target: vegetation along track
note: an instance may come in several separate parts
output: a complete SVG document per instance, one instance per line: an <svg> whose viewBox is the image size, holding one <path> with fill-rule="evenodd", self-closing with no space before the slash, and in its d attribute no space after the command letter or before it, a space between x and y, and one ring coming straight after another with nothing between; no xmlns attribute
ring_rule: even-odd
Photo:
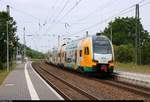
<svg viewBox="0 0 150 102"><path fill-rule="evenodd" d="M63 79L61 79L61 78L57 76L53 73L49 71L48 71L41 66L36 64L33 64L34 69L47 81L50 85L64 97L64 99L68 100L79 99L89 100L89 99L93 100L97 100L100 99L87 93L83 90L79 88L76 86L75 86L68 82Z"/></svg>
<svg viewBox="0 0 150 102"><path fill-rule="evenodd" d="M82 76L81 74L71 73L65 70L62 70L50 65L48 65L42 62L38 63L33 63L33 67L42 75L40 71L39 71L41 68L45 70L47 74L51 73L55 75L55 76L60 78L64 81L68 83L68 82L72 85L76 87L76 86L81 90L85 90L83 91L95 97L96 98L87 98L87 96L82 94L82 95L78 93L83 93L78 91L76 91L76 93L72 91L68 88L69 89L63 90L66 88L59 85L55 86L57 87L57 89L61 91L72 99L115 99L128 100L137 99L141 100L146 99L150 99L149 97L150 95L148 91L149 90L143 90L139 88L133 87L135 86L130 86L130 85L114 81L102 79L99 79L94 77L90 77ZM47 80L49 80L49 79L45 77L44 79ZM55 82L52 80L49 81L51 82ZM79 95L77 97L77 92ZM63 84L67 85L64 83L63 83ZM56 83L54 84L56 85Z"/></svg>

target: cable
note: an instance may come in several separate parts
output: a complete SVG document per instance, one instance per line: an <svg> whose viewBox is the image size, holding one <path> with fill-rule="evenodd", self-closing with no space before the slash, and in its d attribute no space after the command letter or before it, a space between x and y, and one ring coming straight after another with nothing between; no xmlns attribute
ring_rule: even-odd
<svg viewBox="0 0 150 102"><path fill-rule="evenodd" d="M142 7L146 5L150 4L150 1L146 2L146 3L141 5L140 7Z"/></svg>
<svg viewBox="0 0 150 102"><path fill-rule="evenodd" d="M123 10L122 10L116 14L112 16L107 18L102 21L92 25L79 31L75 33L74 34L76 34L86 30L86 29L90 29L103 23L110 19L114 18L116 15L120 15L119 14L124 12L129 9L134 7L135 5L135 4L131 6ZM69 33L68 35L70 35ZM72 34L72 35L73 35L73 34Z"/></svg>
<svg viewBox="0 0 150 102"><path fill-rule="evenodd" d="M146 0L142 0L137 3L135 4L139 4L145 1Z"/></svg>
<svg viewBox="0 0 150 102"><path fill-rule="evenodd" d="M79 0L67 13L60 19L56 22L59 22L70 13L80 4L82 0Z"/></svg>
<svg viewBox="0 0 150 102"><path fill-rule="evenodd" d="M118 14L125 14L132 11L134 9L130 10L131 8L133 8L135 5L130 6L130 7L119 12L119 13L116 14L117 16ZM113 16L110 17L110 18L108 18L108 19L104 20L104 22L112 18ZM141 0L140 2L145 0ZM110 11L113 12L113 11ZM109 3L109 2L108 2ZM128 9L129 9L129 10ZM128 10L128 11L127 10ZM126 12L125 11L126 11ZM108 14L109 14L109 13ZM86 19L86 18L85 18ZM102 23L103 23L103 22Z"/></svg>
<svg viewBox="0 0 150 102"><path fill-rule="evenodd" d="M58 16L54 17L55 19L53 21L57 19L58 17L63 11L65 9L69 2L69 0L67 0L64 5L63 7L57 15ZM45 33L47 32L49 28L48 28Z"/></svg>
<svg viewBox="0 0 150 102"><path fill-rule="evenodd" d="M106 4L104 4L105 6L103 7L100 6L91 12L87 15L86 16L80 19L76 20L76 22L80 22L88 18L88 17L90 17L92 14L96 13L96 11L101 10L101 11L107 8L107 7L110 7L110 5L109 4L111 4L112 5L114 3L114 0L110 2L109 0ZM106 8L105 6L107 6ZM109 6L108 5L109 5Z"/></svg>
<svg viewBox="0 0 150 102"><path fill-rule="evenodd" d="M127 11L119 14L122 14L120 15L126 14L134 10L134 8L131 8Z"/></svg>
<svg viewBox="0 0 150 102"><path fill-rule="evenodd" d="M80 32L93 27L92 28L98 25L104 23L106 20L108 20L108 19L106 19L100 22L99 22L99 24L97 23L87 28L86 28L80 31ZM118 14L125 14L125 13L128 13L130 9L133 7L131 6L132 7L126 10L122 10L122 12L121 11L119 13L117 13L117 16ZM142 8L143 6L147 5L147 3L145 3L141 5ZM150 3L150 0L148 4ZM112 15L111 17L113 17ZM141 4L142 2L140 3ZM79 33L79 32L76 32ZM111 19L109 18L109 19ZM144 0L143 0L144 1ZM134 5L135 6L135 5ZM57 14L58 15L58 14Z"/></svg>
<svg viewBox="0 0 150 102"><path fill-rule="evenodd" d="M48 16L47 15L47 20L46 18L44 25L43 23L44 27L47 23L48 22L51 20L52 20L54 12L53 12L50 17ZM57 0L54 2L54 7L58 2L57 1L59 0ZM51 10L53 7L52 5Z"/></svg>
<svg viewBox="0 0 150 102"><path fill-rule="evenodd" d="M70 13L71 13L72 10L73 12L73 8L74 10L76 6L77 7L80 3L82 0L79 0L67 13L60 19L55 23L58 23L59 22L66 16ZM49 29L50 28L48 28L44 34L46 34Z"/></svg>
<svg viewBox="0 0 150 102"><path fill-rule="evenodd" d="M69 1L70 0L67 0L65 3L65 4L58 14L58 16L61 12L62 11L64 10L67 5ZM48 27L45 32L44 34L46 34L49 29L49 27ZM50 17L48 21L51 19L52 21L52 17L51 18ZM55 18L54 19L53 21L54 21L56 17L52 16ZM45 24L47 23L43 24L46 28ZM50 28L52 25L51 23Z"/></svg>
<svg viewBox="0 0 150 102"><path fill-rule="evenodd" d="M23 11L17 9L11 6L10 7L10 8L18 12L22 13L31 17L39 21L40 19L39 18L32 15Z"/></svg>
<svg viewBox="0 0 150 102"><path fill-rule="evenodd" d="M135 4L130 6L131 6L123 10L122 10L116 14L110 17L108 17L108 18L91 26L88 27L79 31L79 32L73 33L76 34L86 30L86 29L90 29L94 27L97 26L105 22L113 17L115 17L116 15L119 15L119 14L124 14L132 11L126 11L126 10L133 8L135 6ZM144 5L150 4L150 1L148 2L147 3L142 5L143 7ZM140 2L137 3L141 3L144 2L145 0L141 0ZM125 12L123 13L123 12ZM126 12L125 11L126 11ZM72 35L73 35L73 34Z"/></svg>
<svg viewBox="0 0 150 102"><path fill-rule="evenodd" d="M99 7L92 12L90 13L85 17L76 21L76 22L80 22L88 18L88 17L90 17L93 13L95 13L96 11L99 10ZM106 5L109 5L109 7L111 6L109 4L113 4L113 3L109 2L106 3ZM139 1L138 3L141 3L146 0L141 0L141 1ZM100 10L105 9L105 8L100 9ZM113 2L114 2L114 1ZM107 8L107 7L106 7ZM112 12L112 11L111 11ZM109 13L108 14L109 14Z"/></svg>
<svg viewBox="0 0 150 102"><path fill-rule="evenodd" d="M61 14L67 6L69 2L69 0L67 0L64 5L62 9L60 11L55 18L55 22L60 14L61 16Z"/></svg>

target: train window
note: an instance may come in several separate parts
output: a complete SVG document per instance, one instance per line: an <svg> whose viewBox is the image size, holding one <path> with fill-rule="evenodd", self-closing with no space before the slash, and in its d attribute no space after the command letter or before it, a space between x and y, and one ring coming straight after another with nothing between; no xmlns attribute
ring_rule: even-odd
<svg viewBox="0 0 150 102"><path fill-rule="evenodd" d="M85 47L85 52L84 50L85 55L89 55L89 48L87 47Z"/></svg>
<svg viewBox="0 0 150 102"><path fill-rule="evenodd" d="M65 61L67 61L67 52L65 52Z"/></svg>
<svg viewBox="0 0 150 102"><path fill-rule="evenodd" d="M111 54L112 52L111 45L109 41L110 40L102 40L98 41L93 41L93 49L94 53L103 54Z"/></svg>
<svg viewBox="0 0 150 102"><path fill-rule="evenodd" d="M60 57L60 53L58 53L58 57Z"/></svg>
<svg viewBox="0 0 150 102"><path fill-rule="evenodd" d="M80 57L82 57L82 50L80 50Z"/></svg>
<svg viewBox="0 0 150 102"><path fill-rule="evenodd" d="M61 55L62 58L64 56L62 52Z"/></svg>
<svg viewBox="0 0 150 102"><path fill-rule="evenodd" d="M77 50L75 50L75 64L77 61Z"/></svg>
<svg viewBox="0 0 150 102"><path fill-rule="evenodd" d="M89 48L87 46L87 53L85 54L89 55Z"/></svg>
<svg viewBox="0 0 150 102"><path fill-rule="evenodd" d="M66 52L64 52L64 57L66 57Z"/></svg>

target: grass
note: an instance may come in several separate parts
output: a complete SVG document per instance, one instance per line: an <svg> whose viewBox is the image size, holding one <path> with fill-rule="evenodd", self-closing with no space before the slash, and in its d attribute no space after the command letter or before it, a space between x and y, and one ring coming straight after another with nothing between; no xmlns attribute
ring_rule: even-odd
<svg viewBox="0 0 150 102"><path fill-rule="evenodd" d="M134 72L139 73L150 74L150 65L136 65L133 63L121 63L117 62L115 66L115 69L118 70L123 71Z"/></svg>
<svg viewBox="0 0 150 102"><path fill-rule="evenodd" d="M6 71L8 70L0 70L0 86L2 83L9 73L9 72Z"/></svg>
<svg viewBox="0 0 150 102"><path fill-rule="evenodd" d="M0 86L10 72L16 67L16 63L13 62L13 65L11 66L9 71L7 73L6 67L4 70L0 70Z"/></svg>

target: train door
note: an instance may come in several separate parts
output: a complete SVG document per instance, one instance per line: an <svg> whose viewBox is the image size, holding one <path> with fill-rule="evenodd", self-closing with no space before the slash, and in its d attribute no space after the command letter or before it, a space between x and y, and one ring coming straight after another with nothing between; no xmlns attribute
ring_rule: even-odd
<svg viewBox="0 0 150 102"><path fill-rule="evenodd" d="M62 51L60 51L59 56L59 63L58 61L59 65L61 65L62 53Z"/></svg>
<svg viewBox="0 0 150 102"><path fill-rule="evenodd" d="M75 50L74 55L75 56L74 61L74 68L76 71L77 67L77 50Z"/></svg>
<svg viewBox="0 0 150 102"><path fill-rule="evenodd" d="M64 51L64 63L63 61L64 67L66 67L66 62L67 56L67 52Z"/></svg>
<svg viewBox="0 0 150 102"><path fill-rule="evenodd" d="M75 50L75 64L77 64L77 50Z"/></svg>
<svg viewBox="0 0 150 102"><path fill-rule="evenodd" d="M77 52L77 60L76 65L77 63L77 68L81 66L80 63L82 60L83 55L82 54L83 50L82 52L82 41L80 41L78 45Z"/></svg>
<svg viewBox="0 0 150 102"><path fill-rule="evenodd" d="M86 39L84 42L83 51L83 55L82 66L90 68L88 67L91 67L92 63L92 59L91 48L91 43L90 39Z"/></svg>
<svg viewBox="0 0 150 102"><path fill-rule="evenodd" d="M85 66L88 65L89 61L89 48L90 47L86 46L84 48L84 58Z"/></svg>

